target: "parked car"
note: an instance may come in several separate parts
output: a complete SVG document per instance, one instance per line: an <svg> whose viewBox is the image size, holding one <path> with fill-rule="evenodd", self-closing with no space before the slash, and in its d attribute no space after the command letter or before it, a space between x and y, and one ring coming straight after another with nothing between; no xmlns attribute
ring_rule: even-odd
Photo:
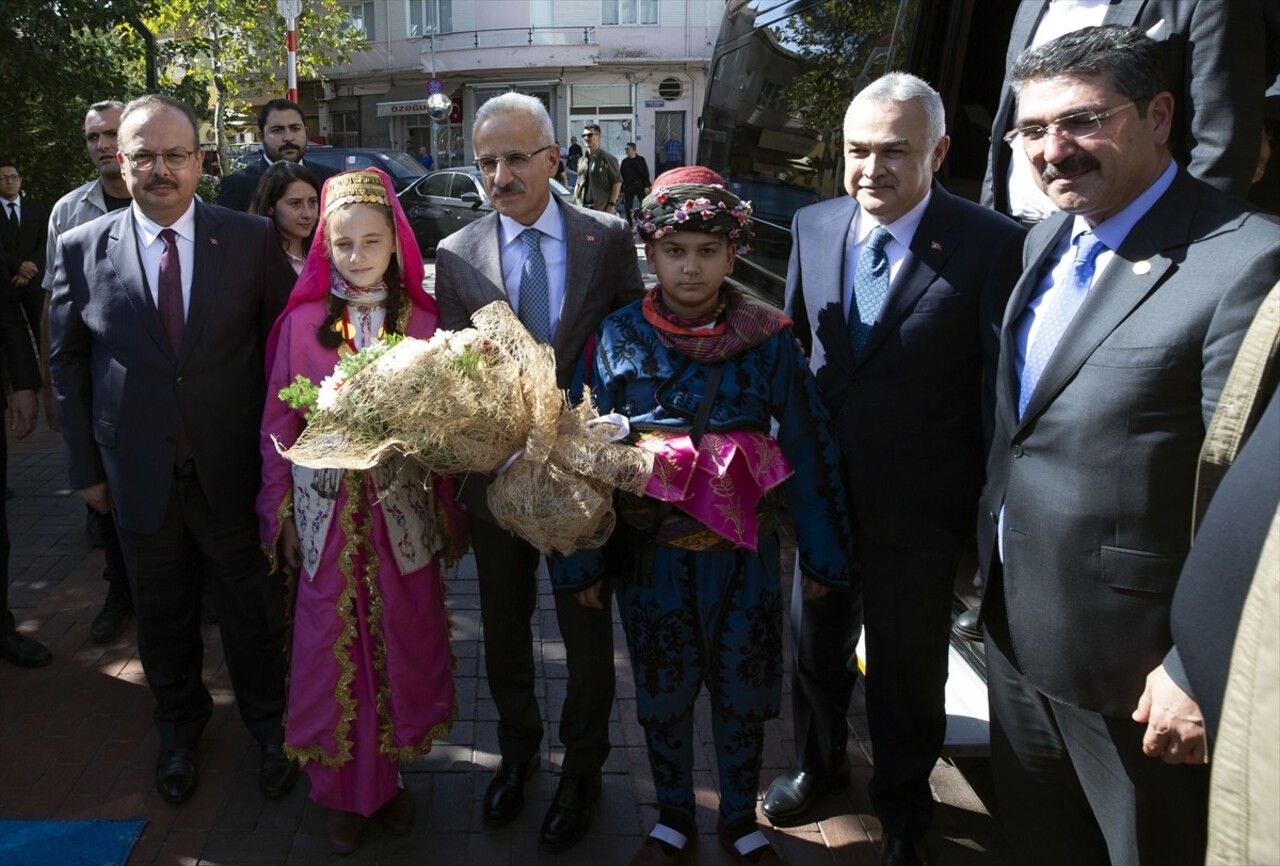
<svg viewBox="0 0 1280 866"><path fill-rule="evenodd" d="M442 239L491 212L493 208L486 193L480 173L472 168L448 168L435 171L397 193L424 256L433 255L437 246ZM552 178L551 183L552 193L568 201L572 198L571 191Z"/></svg>
<svg viewBox="0 0 1280 866"><path fill-rule="evenodd" d="M343 171L366 168L372 166L385 171L391 178L393 186L398 194L428 173L410 154L401 151L375 148L355 148L308 145L303 161L323 165L336 171Z"/></svg>

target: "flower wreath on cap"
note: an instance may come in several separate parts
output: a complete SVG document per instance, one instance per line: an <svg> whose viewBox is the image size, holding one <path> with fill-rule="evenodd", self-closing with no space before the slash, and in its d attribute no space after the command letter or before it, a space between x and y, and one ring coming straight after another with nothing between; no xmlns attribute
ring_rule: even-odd
<svg viewBox="0 0 1280 866"><path fill-rule="evenodd" d="M643 241L655 241L678 230L723 234L736 244L738 253L746 253L749 249L747 242L752 235L751 205L726 189L723 178L712 170L699 166L677 168L665 172L655 180L650 194L644 198L635 229Z"/></svg>

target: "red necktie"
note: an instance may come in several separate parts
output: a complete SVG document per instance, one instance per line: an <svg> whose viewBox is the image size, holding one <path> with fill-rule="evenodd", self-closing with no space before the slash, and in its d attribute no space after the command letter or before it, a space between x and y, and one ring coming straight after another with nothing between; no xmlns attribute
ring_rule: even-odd
<svg viewBox="0 0 1280 866"><path fill-rule="evenodd" d="M184 312L182 290L182 279L176 231L168 227L158 234L164 245L159 268L157 308L160 320L175 355L180 353L184 327ZM186 438L180 411L175 442L175 465L181 467L192 457Z"/></svg>

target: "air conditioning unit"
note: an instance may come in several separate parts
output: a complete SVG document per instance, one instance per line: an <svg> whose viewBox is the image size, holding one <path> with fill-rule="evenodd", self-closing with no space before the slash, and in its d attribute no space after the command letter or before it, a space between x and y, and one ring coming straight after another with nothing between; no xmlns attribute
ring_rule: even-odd
<svg viewBox="0 0 1280 866"><path fill-rule="evenodd" d="M321 102L332 100L335 96L335 88L333 84L326 82L318 82L315 84L314 97L316 101Z"/></svg>

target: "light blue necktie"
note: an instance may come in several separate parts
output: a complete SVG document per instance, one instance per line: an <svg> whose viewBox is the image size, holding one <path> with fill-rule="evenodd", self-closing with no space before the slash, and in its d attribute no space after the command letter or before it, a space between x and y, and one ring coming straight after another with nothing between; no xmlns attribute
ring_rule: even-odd
<svg viewBox="0 0 1280 866"><path fill-rule="evenodd" d="M546 343L551 342L551 324L549 286L546 264L540 245L542 232L531 228L523 231L520 236L525 248L526 256L521 272L520 295L518 317L533 337L539 342Z"/></svg>
<svg viewBox="0 0 1280 866"><path fill-rule="evenodd" d="M853 287L853 295L848 320L848 328L855 357L859 357L865 348L872 328L889 292L889 262L884 248L893 237L884 226L876 226L858 258Z"/></svg>
<svg viewBox="0 0 1280 866"><path fill-rule="evenodd" d="M1022 417L1041 376L1063 335L1089 292L1095 272L1097 256L1107 247L1090 232L1083 232L1072 241L1076 246L1071 279L1056 295L1051 306L1042 312L1042 320L1027 348L1020 386L1018 416Z"/></svg>

